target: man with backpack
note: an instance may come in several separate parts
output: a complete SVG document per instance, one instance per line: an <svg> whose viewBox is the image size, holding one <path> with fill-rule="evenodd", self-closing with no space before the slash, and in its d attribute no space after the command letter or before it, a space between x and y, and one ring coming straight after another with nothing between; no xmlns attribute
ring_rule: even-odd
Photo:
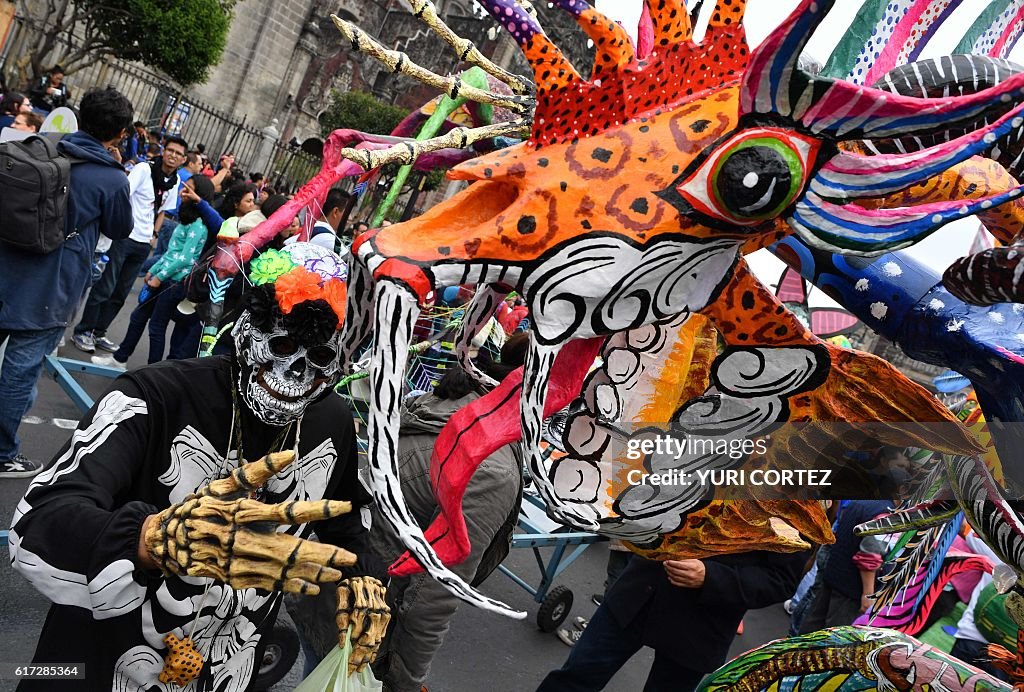
<svg viewBox="0 0 1024 692"><path fill-rule="evenodd" d="M73 343L81 351L92 354L97 347L113 354L119 345L106 338L106 331L124 304L152 248L155 231L162 223L162 218L168 208L176 208L177 169L186 162L187 143L179 137L170 135L166 140L162 156L151 163L138 163L128 175L130 202L134 224L129 237L114 241L108 251L109 261L100 279L92 289L78 324L74 330Z"/></svg>
<svg viewBox="0 0 1024 692"><path fill-rule="evenodd" d="M36 394L36 382L45 356L54 350L89 283L93 254L100 232L113 239L126 238L133 228L126 175L107 149L115 147L132 123L133 105L116 89L93 90L82 98L79 113L79 131L64 138L56 147L60 154L71 159L69 174L67 160L39 167L52 173L39 179L30 206L59 208L62 214L46 218L58 228L38 228L12 212L0 220L0 343L6 342L0 374L0 477L28 477L37 474L43 466L20 453L17 432L22 416L30 409ZM0 193L11 208L16 198L28 195L23 180L9 180L0 175ZM15 170L17 152L41 140L0 144L0 161L5 161L4 168ZM56 231L57 242L33 243L31 236L51 238ZM66 179L56 179L62 165Z"/></svg>

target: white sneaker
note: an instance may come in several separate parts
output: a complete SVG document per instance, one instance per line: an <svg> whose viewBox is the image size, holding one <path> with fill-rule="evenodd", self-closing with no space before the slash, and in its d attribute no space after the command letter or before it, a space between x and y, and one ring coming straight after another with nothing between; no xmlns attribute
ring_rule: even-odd
<svg viewBox="0 0 1024 692"><path fill-rule="evenodd" d="M108 355L100 356L97 355L91 356L90 361L95 365L104 366L124 371L126 368L126 364L119 362L114 357L112 353Z"/></svg>
<svg viewBox="0 0 1024 692"><path fill-rule="evenodd" d="M558 630L557 635L560 640L568 646L573 647L578 642L584 631L577 629L570 629L562 628Z"/></svg>

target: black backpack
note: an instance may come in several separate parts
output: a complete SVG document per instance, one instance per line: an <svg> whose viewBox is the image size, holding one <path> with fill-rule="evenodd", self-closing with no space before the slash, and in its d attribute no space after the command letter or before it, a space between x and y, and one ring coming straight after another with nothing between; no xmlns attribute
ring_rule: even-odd
<svg viewBox="0 0 1024 692"><path fill-rule="evenodd" d="M77 231L67 234L65 224L68 201L71 165L79 160L59 152L54 142L44 137L33 136L23 140L0 143L0 241L28 252L46 254L56 249Z"/></svg>

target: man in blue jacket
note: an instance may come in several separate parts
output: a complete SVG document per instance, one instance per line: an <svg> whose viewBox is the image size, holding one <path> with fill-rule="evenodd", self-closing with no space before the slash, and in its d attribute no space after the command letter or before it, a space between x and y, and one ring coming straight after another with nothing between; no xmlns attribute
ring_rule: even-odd
<svg viewBox="0 0 1024 692"><path fill-rule="evenodd" d="M25 252L0 243L0 343L6 342L0 375L0 477L30 477L42 470L42 465L20 454L17 432L22 416L30 409L36 394L36 382L45 356L54 350L89 284L93 254L100 232L113 239L127 238L133 227L127 179L121 166L110 154L131 126L134 106L116 89L94 90L82 97L79 115L80 130L62 140L57 146L62 152L79 160L71 168L66 227L69 233L75 230L60 247L45 255Z"/></svg>

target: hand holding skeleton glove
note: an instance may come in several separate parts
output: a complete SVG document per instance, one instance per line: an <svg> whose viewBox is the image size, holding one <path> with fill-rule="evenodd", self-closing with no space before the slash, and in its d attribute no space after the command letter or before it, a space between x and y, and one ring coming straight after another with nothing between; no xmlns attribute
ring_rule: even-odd
<svg viewBox="0 0 1024 692"><path fill-rule="evenodd" d="M352 641L352 652L349 659L349 674L359 671L374 661L390 620L390 609L386 603L386 588L378 579L371 577L354 577L341 582L338 587L338 605L336 621L339 634L339 645L344 647L346 637Z"/></svg>
<svg viewBox="0 0 1024 692"><path fill-rule="evenodd" d="M269 454L261 460L242 465L227 478L213 481L180 503L171 506L147 520L143 531L145 552L165 574L211 577L236 589L253 588L313 595L319 593L319 583L338 582L342 575L338 568L352 566L357 560L355 555L340 548L277 532L278 525L303 523L333 518L351 511L351 503L341 501L295 501L270 505L248 498L249 494L289 465L296 457L293 451Z"/></svg>

